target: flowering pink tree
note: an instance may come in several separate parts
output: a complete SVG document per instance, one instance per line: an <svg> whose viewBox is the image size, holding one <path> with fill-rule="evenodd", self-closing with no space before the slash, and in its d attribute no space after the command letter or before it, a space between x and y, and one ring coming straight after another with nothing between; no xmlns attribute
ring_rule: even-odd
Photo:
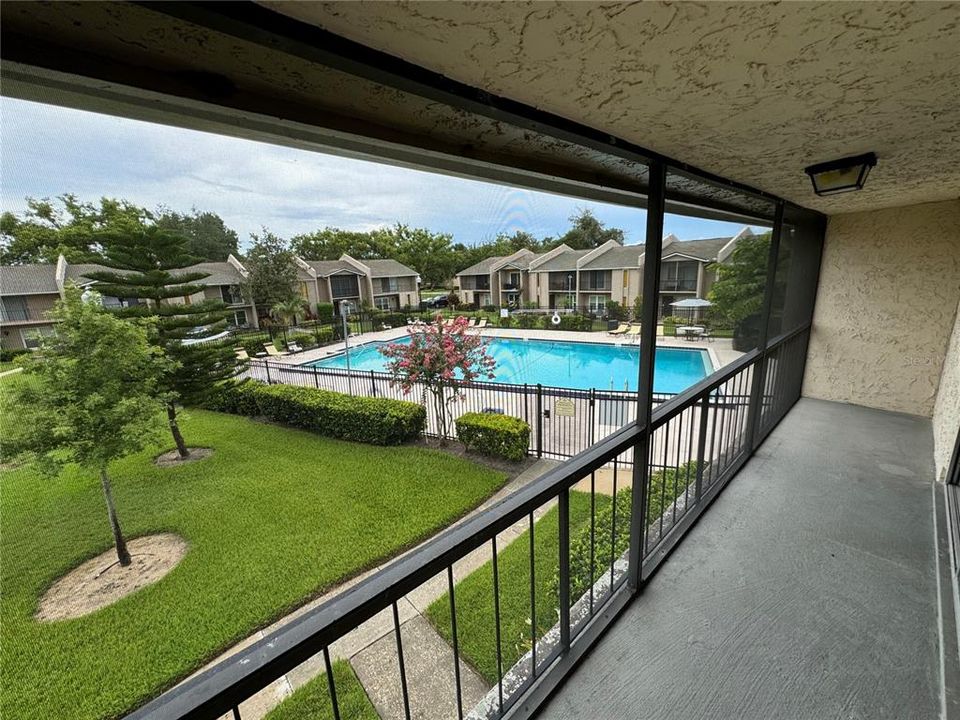
<svg viewBox="0 0 960 720"><path fill-rule="evenodd" d="M485 342L479 335L468 333L468 319L460 316L446 326L439 314L434 323L410 329L410 343L390 343L379 350L387 359L387 369L393 377L393 383L400 386L407 395L420 384L432 393L442 439L447 436L448 424L447 405L461 399L465 393L456 380L471 381L484 376L493 380L494 359L487 354Z"/></svg>

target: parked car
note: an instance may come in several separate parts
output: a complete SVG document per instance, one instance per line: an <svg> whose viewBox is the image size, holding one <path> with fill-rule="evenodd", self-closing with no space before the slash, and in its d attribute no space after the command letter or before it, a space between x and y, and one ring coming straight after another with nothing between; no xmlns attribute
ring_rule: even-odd
<svg viewBox="0 0 960 720"><path fill-rule="evenodd" d="M448 296L444 295L440 295L427 300L425 304L429 308L435 308L433 309L446 308L449 303Z"/></svg>

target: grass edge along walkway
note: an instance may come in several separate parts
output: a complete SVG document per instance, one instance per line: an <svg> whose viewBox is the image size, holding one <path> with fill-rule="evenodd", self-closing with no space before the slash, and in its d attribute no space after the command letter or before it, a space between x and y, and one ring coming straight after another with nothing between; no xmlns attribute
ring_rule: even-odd
<svg viewBox="0 0 960 720"><path fill-rule="evenodd" d="M333 708L326 673L321 673L300 687L264 716L263 720L334 720ZM345 720L380 720L379 715L348 660L338 660L331 663L340 719Z"/></svg>
<svg viewBox="0 0 960 720"><path fill-rule="evenodd" d="M618 490L615 502L609 495L596 493L594 512L595 524L594 571L589 581L590 493L570 490L570 509L571 587L585 590L609 570L611 524L615 507L617 534L613 549L614 557L619 557L629 549L630 500L632 488ZM492 562L487 562L454 586L460 655L492 686L499 681L496 653ZM531 648L529 562L530 544L529 529L497 553L500 599L502 670L504 674ZM558 580L558 510L555 505L535 523L534 530L537 624L537 639L541 637L557 623L559 603ZM696 478L696 462L691 462L677 468L657 471L651 474L647 525L651 527ZM426 617L445 640L452 645L449 592L428 606ZM577 578L578 567L588 578ZM572 595L573 602L580 596Z"/></svg>

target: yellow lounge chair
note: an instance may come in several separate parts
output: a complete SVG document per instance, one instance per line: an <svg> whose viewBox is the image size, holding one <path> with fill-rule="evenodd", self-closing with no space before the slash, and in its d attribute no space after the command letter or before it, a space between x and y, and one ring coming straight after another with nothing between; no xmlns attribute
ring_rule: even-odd
<svg viewBox="0 0 960 720"><path fill-rule="evenodd" d="M286 352L278 351L273 342L269 343L265 343L264 348L269 356L274 357L283 357L289 354Z"/></svg>
<svg viewBox="0 0 960 720"><path fill-rule="evenodd" d="M236 347L235 351L237 359L242 361L246 361L250 359L248 354L246 350L242 347Z"/></svg>
<svg viewBox="0 0 960 720"><path fill-rule="evenodd" d="M485 328L487 325L487 319L485 318L481 318L475 327L479 329Z"/></svg>
<svg viewBox="0 0 960 720"><path fill-rule="evenodd" d="M628 332L631 326L629 323L620 323L620 325L615 329L608 332L608 335L616 336L617 335L622 335Z"/></svg>
<svg viewBox="0 0 960 720"><path fill-rule="evenodd" d="M639 342L639 336L642 329L641 325L631 325L625 336L632 338L636 338Z"/></svg>

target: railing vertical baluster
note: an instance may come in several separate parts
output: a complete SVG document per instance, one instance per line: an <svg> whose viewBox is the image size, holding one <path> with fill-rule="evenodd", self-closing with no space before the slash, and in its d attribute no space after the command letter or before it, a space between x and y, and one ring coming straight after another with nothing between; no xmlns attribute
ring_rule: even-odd
<svg viewBox="0 0 960 720"><path fill-rule="evenodd" d="M327 676L328 688L332 706L334 720L340 720L340 714L332 666L329 653L329 647L324 647L323 652L324 662Z"/></svg>
<svg viewBox="0 0 960 720"><path fill-rule="evenodd" d="M264 360L264 365L266 373L267 380L267 384L272 384L272 380L271 379L269 362L268 360Z"/></svg>
<svg viewBox="0 0 960 720"><path fill-rule="evenodd" d="M393 618L395 627L395 634L397 649L404 709L404 715L406 720L411 720L408 688L407 684L401 632L398 609L396 601L392 603Z"/></svg>
<svg viewBox="0 0 960 720"><path fill-rule="evenodd" d="M570 540L569 489L565 488L559 493L558 504L559 548L559 619L561 643L561 652L568 652L571 640L570 615Z"/></svg>
<svg viewBox="0 0 960 720"><path fill-rule="evenodd" d="M319 372L317 366L313 366L313 372L314 378L315 388L319 389Z"/></svg>
<svg viewBox="0 0 960 720"><path fill-rule="evenodd" d="M502 717L503 711L503 681L502 654L500 608L499 578L496 534L491 538L492 548L492 559L493 579L495 626L495 635L497 656L498 688L499 712Z"/></svg>
<svg viewBox="0 0 960 720"><path fill-rule="evenodd" d="M536 608L535 552L534 514L532 510L529 515L530 575L530 596L531 618L531 642L532 646L531 655L531 678L536 676L537 631Z"/></svg>
<svg viewBox="0 0 960 720"><path fill-rule="evenodd" d="M611 541L610 564L610 595L612 595L614 584L614 568L616 557L616 535L617 505L616 501L617 493L618 471L618 457L614 458L612 497L613 497L613 504L611 522Z"/></svg>
<svg viewBox="0 0 960 720"><path fill-rule="evenodd" d="M589 595L589 612L592 617L594 608L594 597L593 580L595 573L595 499L596 495L595 478L595 472L591 472L590 479L590 523L590 551L589 560L590 572Z"/></svg>
<svg viewBox="0 0 960 720"><path fill-rule="evenodd" d="M447 567L448 591L450 599L451 627L453 645L454 667L457 701L458 720L463 720L462 685L459 663L459 651L456 609L453 573L453 564Z"/></svg>
<svg viewBox="0 0 960 720"><path fill-rule="evenodd" d="M542 394L542 385L538 383L536 387L537 389L536 404L537 424L538 428L537 433L537 457L540 458L543 456L543 432L544 424Z"/></svg>
<svg viewBox="0 0 960 720"><path fill-rule="evenodd" d="M699 503L702 495L702 486L703 480L706 449L706 440L710 399L710 394L706 393L703 398L700 410L700 417L697 456L696 479L695 501Z"/></svg>
<svg viewBox="0 0 960 720"><path fill-rule="evenodd" d="M376 375L375 371L371 369L369 372L371 381L371 391L373 397L377 397L376 380Z"/></svg>
<svg viewBox="0 0 960 720"><path fill-rule="evenodd" d="M241 714L240 716L239 706L234 706L232 709L232 714L233 720L241 720Z"/></svg>

